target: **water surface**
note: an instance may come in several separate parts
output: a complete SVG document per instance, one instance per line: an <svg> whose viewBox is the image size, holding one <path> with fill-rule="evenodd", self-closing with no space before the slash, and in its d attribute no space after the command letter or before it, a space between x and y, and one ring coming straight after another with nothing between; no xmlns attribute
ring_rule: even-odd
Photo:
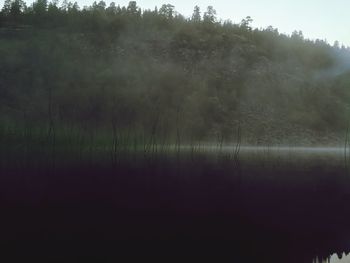
<svg viewBox="0 0 350 263"><path fill-rule="evenodd" d="M116 242L124 244L114 248L121 256L125 251L133 250L129 257L141 256L135 252L146 248L147 252L167 260L177 258L183 260L188 251L195 257L215 260L230 259L234 262L311 262L317 258L326 259L335 252L340 254L350 249L350 179L343 148L259 147L241 147L238 156L234 155L236 147L215 148L207 146L194 150L188 146L183 146L179 154L161 152L120 154L117 162L103 161L98 162L93 157L79 162L62 164L59 159L55 160L55 166L38 165L34 166L20 165L11 168L2 166L0 181L0 202L3 213L1 243L28 240L28 246L46 245L44 240L58 246L62 244L74 246L74 250L66 253L73 255L89 246L89 251L97 258L106 253L103 248ZM176 242L173 246L154 251L160 242ZM63 252L59 257L63 260L68 257ZM47 250L47 258L52 257L52 253Z"/></svg>

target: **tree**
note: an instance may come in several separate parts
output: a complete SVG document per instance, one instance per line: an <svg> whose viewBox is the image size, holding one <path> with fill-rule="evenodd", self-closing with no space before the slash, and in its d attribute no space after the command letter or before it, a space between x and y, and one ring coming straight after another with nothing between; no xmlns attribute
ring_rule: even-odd
<svg viewBox="0 0 350 263"><path fill-rule="evenodd" d="M24 1L20 0L14 0L11 5L11 14L13 17L17 17L23 12L25 8L25 4Z"/></svg>
<svg viewBox="0 0 350 263"><path fill-rule="evenodd" d="M103 1L99 1L98 4L95 0L92 6L92 10L96 12L100 12L103 13L105 11L106 7L106 3Z"/></svg>
<svg viewBox="0 0 350 263"><path fill-rule="evenodd" d="M201 15L200 8L199 6L195 6L194 9L192 16L191 22L192 21L196 23L199 23L201 20Z"/></svg>
<svg viewBox="0 0 350 263"><path fill-rule="evenodd" d="M37 1L33 3L33 10L34 14L41 16L45 14L47 11L48 4L47 0L37 0Z"/></svg>
<svg viewBox="0 0 350 263"><path fill-rule="evenodd" d="M23 12L26 7L25 2L21 0L5 0L4 5L2 9L2 13L6 16L11 16L16 18Z"/></svg>
<svg viewBox="0 0 350 263"><path fill-rule="evenodd" d="M111 2L109 6L106 10L107 14L110 15L116 15L117 13L117 8L115 2Z"/></svg>
<svg viewBox="0 0 350 263"><path fill-rule="evenodd" d="M164 4L159 10L159 14L164 17L168 19L172 19L174 16L174 6L170 4Z"/></svg>
<svg viewBox="0 0 350 263"><path fill-rule="evenodd" d="M209 6L208 5L207 10L204 14L203 18L204 22L211 23L215 23L217 19L216 17L217 13L215 9L214 10L213 6Z"/></svg>
<svg viewBox="0 0 350 263"><path fill-rule="evenodd" d="M72 3L74 4L70 3L70 5L68 7L68 13L73 14L71 13L76 14L77 14L79 10L79 6L77 2Z"/></svg>
<svg viewBox="0 0 350 263"><path fill-rule="evenodd" d="M340 49L340 45L339 41L335 41L333 45L333 48L338 49Z"/></svg>
<svg viewBox="0 0 350 263"><path fill-rule="evenodd" d="M62 4L61 5L60 10L64 11L65 13L67 11L70 3L69 4L68 0L63 0Z"/></svg>
<svg viewBox="0 0 350 263"><path fill-rule="evenodd" d="M5 0L4 5L2 9L2 14L4 14L6 16L10 15L11 11L12 0Z"/></svg>
<svg viewBox="0 0 350 263"><path fill-rule="evenodd" d="M304 40L303 32L299 30L300 31L296 31L296 30L292 32L291 39L298 40L302 40L300 41Z"/></svg>
<svg viewBox="0 0 350 263"><path fill-rule="evenodd" d="M139 12L136 1L130 1L128 5L127 10L126 10L128 15L136 16L140 13Z"/></svg>
<svg viewBox="0 0 350 263"><path fill-rule="evenodd" d="M245 17L247 18L242 19L241 24L240 22L240 27L246 30L251 31L252 29L251 25L253 21L253 19L249 16Z"/></svg>
<svg viewBox="0 0 350 263"><path fill-rule="evenodd" d="M58 13L59 12L59 8L58 5L59 1L57 0L53 0L49 3L48 8L48 12L50 16Z"/></svg>

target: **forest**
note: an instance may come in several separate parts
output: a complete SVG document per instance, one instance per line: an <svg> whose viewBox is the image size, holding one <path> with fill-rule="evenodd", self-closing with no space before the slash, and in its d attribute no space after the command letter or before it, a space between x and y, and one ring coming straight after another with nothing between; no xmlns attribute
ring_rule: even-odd
<svg viewBox="0 0 350 263"><path fill-rule="evenodd" d="M133 0L126 6L119 6L113 2L108 6L103 1L81 8L77 3L40 0L28 5L21 0L6 0L0 14L0 134L30 131L49 135L62 133L67 130L75 130L103 138L108 138L109 134L147 137L160 143L165 141L183 143L196 141L230 143L236 140L239 133L243 144L260 145L327 145L342 144L348 128L350 95L350 49L337 43L330 44L325 40L311 40L304 37L302 31L295 31L290 35L282 34L273 26L258 29L252 27L253 18L248 16L239 23L220 20L213 6L203 10L196 6L191 17L185 17L176 11L174 6L167 4L153 10L143 9Z"/></svg>
<svg viewBox="0 0 350 263"><path fill-rule="evenodd" d="M45 262L108 262L115 258L114 262L144 262L149 258L153 262L301 262L345 262L333 261L335 254L349 253L350 212L350 47L320 39L310 39L297 29L291 33L281 33L276 27L254 28L254 17L236 18L239 23L221 19L212 5L205 8L193 7L193 14L187 17L177 12L175 6L167 4L151 9L145 9L132 0L126 7L102 1L83 7L68 0L36 0L32 3L21 0L5 0L0 15L0 245L10 258L1 262L27 262L29 258L45 258ZM305 1L280 1L282 6L305 7ZM338 20L338 12L322 18L330 25ZM321 14L326 5L320 1L312 10ZM335 12L347 4L331 2ZM272 7L272 1L260 1L266 4L265 12Z"/></svg>

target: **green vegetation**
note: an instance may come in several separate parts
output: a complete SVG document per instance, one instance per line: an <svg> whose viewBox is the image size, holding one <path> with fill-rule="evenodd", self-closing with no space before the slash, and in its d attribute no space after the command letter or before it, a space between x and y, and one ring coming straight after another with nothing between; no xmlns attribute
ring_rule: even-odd
<svg viewBox="0 0 350 263"><path fill-rule="evenodd" d="M163 5L160 9L142 11L133 0L126 8L112 3L108 6L102 1L80 10L77 3L39 0L28 6L21 0L6 0L0 15L0 111L1 129L20 130L22 135L27 131L39 130L49 138L54 138L63 131L78 130L88 138L103 137L118 145L118 138L143 138L144 146L172 142L178 144L205 141L231 142L242 136L242 143L259 144L327 144L343 142L348 122L347 116L350 100L350 74L347 70L346 58L350 57L349 50L336 44L332 46L321 40L312 41L304 38L301 32L295 32L290 36L280 34L275 28L255 29L251 27L252 18L248 17L238 24L227 21L219 21L214 8L210 7L202 14L200 9L195 6L192 18L186 18L176 12L172 5Z"/></svg>

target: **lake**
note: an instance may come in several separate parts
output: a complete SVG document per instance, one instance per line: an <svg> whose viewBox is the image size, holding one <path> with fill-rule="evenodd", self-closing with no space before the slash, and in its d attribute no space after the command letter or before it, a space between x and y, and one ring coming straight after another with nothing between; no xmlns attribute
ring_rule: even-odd
<svg viewBox="0 0 350 263"><path fill-rule="evenodd" d="M152 153L119 153L119 160L113 163L88 158L75 163L64 163L58 159L52 164L25 165L19 162L13 167L1 166L0 191L2 214L1 244L27 242L25 251L33 254L33 247L41 247L41 255L49 259L72 258L85 253L91 258L102 259L111 256L117 258L126 254L130 260L149 256L167 261L210 259L214 261L230 259L234 262L315 262L329 259L337 263L334 253L340 256L350 251L350 175L344 148L252 147L241 147L238 155L234 155L235 147L227 146L220 148L207 145L196 148L184 146L176 153L156 151ZM53 252L59 247L63 247L60 253Z"/></svg>

